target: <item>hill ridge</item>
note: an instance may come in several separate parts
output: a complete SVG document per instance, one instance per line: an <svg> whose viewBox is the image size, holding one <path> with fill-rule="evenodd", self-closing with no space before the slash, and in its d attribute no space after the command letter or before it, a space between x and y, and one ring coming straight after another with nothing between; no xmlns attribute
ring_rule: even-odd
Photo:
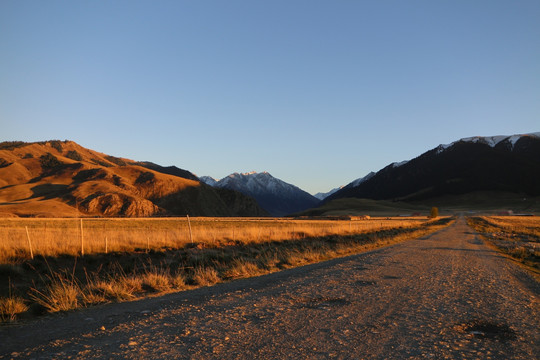
<svg viewBox="0 0 540 360"><path fill-rule="evenodd" d="M163 167L156 164L112 156L85 148L72 141L48 141L28 143L20 142L8 142L0 143L0 213L4 215L27 216L77 216L81 214L95 216L150 216L161 215L226 216L260 216L266 214L253 200L239 193L227 193L225 198L215 189L199 182L197 178L189 172L175 167Z"/></svg>

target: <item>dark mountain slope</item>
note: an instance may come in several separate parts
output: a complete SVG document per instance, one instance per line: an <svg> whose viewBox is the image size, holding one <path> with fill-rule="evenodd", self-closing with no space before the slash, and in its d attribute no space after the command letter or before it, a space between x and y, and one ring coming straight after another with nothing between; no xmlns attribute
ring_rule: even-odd
<svg viewBox="0 0 540 360"><path fill-rule="evenodd" d="M463 139L452 144L435 148L401 165L392 164L381 170L372 177L355 187L347 187L330 196L327 200L349 197L375 199L420 200L440 196L480 191L501 191L526 194L532 196L540 195L540 138L531 134L517 137L507 137L497 142L487 140L492 138L475 138Z"/></svg>

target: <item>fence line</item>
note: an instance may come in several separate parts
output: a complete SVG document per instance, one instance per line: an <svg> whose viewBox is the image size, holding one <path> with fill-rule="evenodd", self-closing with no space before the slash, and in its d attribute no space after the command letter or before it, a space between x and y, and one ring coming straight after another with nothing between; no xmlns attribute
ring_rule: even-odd
<svg viewBox="0 0 540 360"><path fill-rule="evenodd" d="M394 219L355 221L355 225L346 220L324 221L296 220L268 220L236 221L229 219L192 219L187 217L176 221L158 219L155 223L137 222L137 219L129 220L110 220L84 219L77 219L77 226L73 226L74 220L0 220L0 263L27 256L29 250L31 259L37 255L54 256L65 254L74 256L78 254L82 256L94 253L107 253L119 251L135 251L140 248L145 250L182 247L185 243L194 243L193 231L197 231L197 243L220 244L228 244L231 240L257 242L276 241L335 235L346 235L391 228L410 226L426 222L426 219ZM38 239L30 238L30 227L41 234ZM45 225L48 231L41 231Z"/></svg>

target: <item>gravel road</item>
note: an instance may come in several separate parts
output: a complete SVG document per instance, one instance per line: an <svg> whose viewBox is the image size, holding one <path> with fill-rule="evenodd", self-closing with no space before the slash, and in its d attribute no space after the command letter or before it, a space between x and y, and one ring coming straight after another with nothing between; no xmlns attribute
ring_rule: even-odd
<svg viewBox="0 0 540 360"><path fill-rule="evenodd" d="M170 359L393 359L538 359L540 352L540 285L525 271L484 244L462 218L453 225L429 236L361 254L263 276L131 303L106 305L82 311L43 318L27 324L0 328L0 358L90 359L99 358Z"/></svg>

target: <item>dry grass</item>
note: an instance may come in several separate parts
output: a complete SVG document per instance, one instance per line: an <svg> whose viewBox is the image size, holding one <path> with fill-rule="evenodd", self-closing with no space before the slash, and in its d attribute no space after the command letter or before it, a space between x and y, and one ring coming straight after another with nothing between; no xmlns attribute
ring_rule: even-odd
<svg viewBox="0 0 540 360"><path fill-rule="evenodd" d="M33 287L29 298L49 312L67 311L95 304L113 301L126 301L136 299L146 293L165 293L175 290L181 290L186 288L186 282L183 274L177 274L171 275L168 269L153 266L140 273L126 275L121 268L116 274L101 279L97 274L91 277L87 276L85 285L72 275L55 273L47 278L43 289L39 290ZM210 285L220 281L215 270L207 268L200 272L201 285ZM3 310L0 302L0 310L7 315L10 310ZM26 308L17 312L26 312ZM12 313L17 314L13 309Z"/></svg>
<svg viewBox="0 0 540 360"><path fill-rule="evenodd" d="M379 229L359 234L337 235L308 238L301 236L294 239L275 241L232 241L190 244L178 249L169 248L158 251L144 249L137 253L124 252L120 253L87 255L83 257L71 256L27 259L18 264L3 264L0 268L0 279L19 278L15 292L35 310L50 312L65 311L106 302L135 300L143 297L202 286L209 286L228 279L249 277L356 253L388 244L421 236L447 226L452 219L446 218L438 221L420 222L415 226ZM42 277L43 272L50 274Z"/></svg>
<svg viewBox="0 0 540 360"><path fill-rule="evenodd" d="M485 217L480 217L489 224L506 232L510 233L514 233L522 235L526 235L537 238L540 238L540 216L526 216L528 217L521 216L493 216Z"/></svg>
<svg viewBox="0 0 540 360"><path fill-rule="evenodd" d="M213 285L217 283L221 280L217 272L214 268L209 266L205 267L201 266L196 268L193 275L193 278L196 283L201 286L209 286Z"/></svg>
<svg viewBox="0 0 540 360"><path fill-rule="evenodd" d="M236 257L232 262L229 269L225 270L224 277L227 278L241 278L253 276L264 272L257 266L257 264L249 260L241 259ZM266 266L268 268L268 264L265 264Z"/></svg>
<svg viewBox="0 0 540 360"><path fill-rule="evenodd" d="M530 217L508 216L495 216L487 217L486 216L469 218L468 223L479 232L483 233L485 238L500 251L521 263L525 265L536 273L540 274L540 217L536 216Z"/></svg>
<svg viewBox="0 0 540 360"><path fill-rule="evenodd" d="M70 278L62 274L56 274L50 277L50 282L43 291L34 288L33 292L30 296L36 303L42 306L50 312L66 311L78 308L80 304L80 299L81 288L77 280L73 278Z"/></svg>
<svg viewBox="0 0 540 360"><path fill-rule="evenodd" d="M165 248L180 248L190 244L190 234L186 218L146 219L84 219L82 236L79 219L0 219L0 263L12 263L30 257L30 245L34 256L43 256L80 255L83 247L85 255L115 252L127 252L157 250ZM193 242L198 244L215 245L224 245L232 242L251 243L343 235L359 234L376 230L416 226L431 220L419 218L378 218L370 220L353 221L335 220L301 220L266 218L257 219L245 218L191 218ZM30 244L27 237L26 227L30 238Z"/></svg>
<svg viewBox="0 0 540 360"><path fill-rule="evenodd" d="M26 305L26 301L20 297L14 296L9 296L11 297L0 298L0 322L7 322L16 321L17 315L25 312L28 310L28 306Z"/></svg>

